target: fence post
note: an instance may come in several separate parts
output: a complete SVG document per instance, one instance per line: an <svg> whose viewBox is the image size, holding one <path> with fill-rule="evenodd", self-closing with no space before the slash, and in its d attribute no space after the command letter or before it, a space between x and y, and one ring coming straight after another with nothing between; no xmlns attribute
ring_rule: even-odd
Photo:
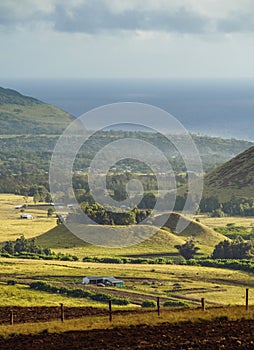
<svg viewBox="0 0 254 350"><path fill-rule="evenodd" d="M64 306L62 302L60 305L60 309L61 313L60 314L61 322L64 322Z"/></svg>
<svg viewBox="0 0 254 350"><path fill-rule="evenodd" d="M246 311L248 311L249 307L249 290L250 289L246 288Z"/></svg>
<svg viewBox="0 0 254 350"><path fill-rule="evenodd" d="M112 322L112 301L113 300L109 299L109 321Z"/></svg>
<svg viewBox="0 0 254 350"><path fill-rule="evenodd" d="M161 298L157 297L157 308L158 316L160 316L160 299Z"/></svg>
<svg viewBox="0 0 254 350"><path fill-rule="evenodd" d="M14 321L13 312L12 308L10 311L10 325L13 325Z"/></svg>
<svg viewBox="0 0 254 350"><path fill-rule="evenodd" d="M205 298L201 298L201 303L202 311L205 311Z"/></svg>

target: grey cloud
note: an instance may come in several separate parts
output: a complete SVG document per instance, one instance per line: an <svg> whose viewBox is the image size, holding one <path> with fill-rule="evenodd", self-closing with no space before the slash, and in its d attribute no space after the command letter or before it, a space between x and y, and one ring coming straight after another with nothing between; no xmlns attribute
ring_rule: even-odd
<svg viewBox="0 0 254 350"><path fill-rule="evenodd" d="M29 1L23 3L19 3L19 7L17 10L16 5L17 5L14 0L0 0L0 27L13 28L20 25L26 26L32 23L49 21L49 13L34 5Z"/></svg>
<svg viewBox="0 0 254 350"><path fill-rule="evenodd" d="M253 32L254 30L254 16L253 12L249 12L251 13L243 13L232 15L231 17L223 19L217 22L217 30L220 32L230 33L237 32Z"/></svg>
<svg viewBox="0 0 254 350"><path fill-rule="evenodd" d="M187 7L180 7L175 11L164 8L153 10L144 6L143 9L139 7L122 11L118 13L114 12L106 0L89 0L82 2L78 5L71 1L46 0L52 7L49 12L38 6L31 0L27 0L17 9L17 2L13 0L0 0L0 29L4 27L14 28L19 25L26 26L40 22L45 22L54 30L59 32L82 33L96 34L102 32L133 31L133 30L173 32L177 33L206 34L216 31L221 33L226 32L243 32L254 31L254 20L253 16L254 10L252 3L237 13L229 15L225 15L225 18L216 20L209 17L209 14L205 15L198 14L193 7L192 10Z"/></svg>
<svg viewBox="0 0 254 350"><path fill-rule="evenodd" d="M151 30L165 31L185 33L197 33L206 31L207 19L188 11L184 8L179 8L175 13L168 10L157 10L153 11L145 7L142 9L139 8L116 13L110 8L104 0L96 0L88 1L72 7L70 3L66 7L63 2L51 0L55 5L52 12L48 13L42 11L34 5L34 7L26 7L29 3L24 2L24 9L20 12L15 12L15 2L10 2L6 0L0 1L0 27L10 27L14 28L19 25L25 26L37 22L45 22L55 30L60 32L81 33L86 33L95 34L101 32L110 32L122 30L130 31L135 30L142 30L146 31Z"/></svg>
<svg viewBox="0 0 254 350"><path fill-rule="evenodd" d="M78 7L75 10L71 16L66 12L64 7L60 5L56 7L56 11L54 17L55 22L54 27L57 31L70 32L76 32L95 33L103 31L126 30L153 30L186 33L197 33L206 31L207 25L207 20L194 13L190 12L183 8L181 8L176 12L159 11L139 10L127 10L121 13L114 13L108 8L104 2L95 0L93 2L89 2Z"/></svg>

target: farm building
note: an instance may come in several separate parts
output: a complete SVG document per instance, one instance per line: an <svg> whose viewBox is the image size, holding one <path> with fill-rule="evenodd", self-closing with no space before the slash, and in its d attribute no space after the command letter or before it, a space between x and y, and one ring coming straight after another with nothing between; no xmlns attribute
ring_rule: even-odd
<svg viewBox="0 0 254 350"><path fill-rule="evenodd" d="M20 217L20 219L31 219L29 220L33 219L33 216L30 214L22 214Z"/></svg>
<svg viewBox="0 0 254 350"><path fill-rule="evenodd" d="M15 209L20 209L24 208L24 205L17 205L16 204Z"/></svg>
<svg viewBox="0 0 254 350"><path fill-rule="evenodd" d="M86 276L85 278L84 276L82 283L85 284L97 284L101 283L108 286L119 286L119 287L123 286L123 281L112 276Z"/></svg>

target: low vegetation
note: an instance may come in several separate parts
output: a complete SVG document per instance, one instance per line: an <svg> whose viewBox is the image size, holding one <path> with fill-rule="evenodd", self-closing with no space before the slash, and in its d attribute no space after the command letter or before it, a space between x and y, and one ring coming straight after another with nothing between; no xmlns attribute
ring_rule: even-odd
<svg viewBox="0 0 254 350"><path fill-rule="evenodd" d="M156 302L153 300L145 300L143 301L141 306L145 308L152 308L156 307Z"/></svg>
<svg viewBox="0 0 254 350"><path fill-rule="evenodd" d="M1 256L6 257L14 258L14 257L32 259L57 260L66 261L76 261L79 259L75 255L59 253L52 252L50 248L42 248L38 246L35 237L29 240L25 239L24 235L20 236L22 237L17 238L15 242L9 241L5 242L2 247L0 254Z"/></svg>
<svg viewBox="0 0 254 350"><path fill-rule="evenodd" d="M90 291L82 289L72 289L65 287L57 287L47 283L40 281L36 281L38 282L33 282L30 284L30 288L39 291L43 291L51 293L65 295L69 297L76 298L84 298L103 303L107 302L112 299L112 303L116 305L127 305L129 304L129 300L125 298L112 297L111 295L104 293L94 293Z"/></svg>

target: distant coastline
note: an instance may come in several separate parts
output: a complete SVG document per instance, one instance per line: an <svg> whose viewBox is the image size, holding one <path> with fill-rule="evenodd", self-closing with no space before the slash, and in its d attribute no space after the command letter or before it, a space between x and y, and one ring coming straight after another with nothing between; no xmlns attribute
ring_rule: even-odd
<svg viewBox="0 0 254 350"><path fill-rule="evenodd" d="M192 133L229 138L235 138L253 141L254 119L254 79L202 79L198 80L188 79L66 79L0 79L1 86L18 90L23 94L28 95L57 106L77 117L91 109L106 104L117 102L139 102L151 104L164 109L178 118L183 125Z"/></svg>

